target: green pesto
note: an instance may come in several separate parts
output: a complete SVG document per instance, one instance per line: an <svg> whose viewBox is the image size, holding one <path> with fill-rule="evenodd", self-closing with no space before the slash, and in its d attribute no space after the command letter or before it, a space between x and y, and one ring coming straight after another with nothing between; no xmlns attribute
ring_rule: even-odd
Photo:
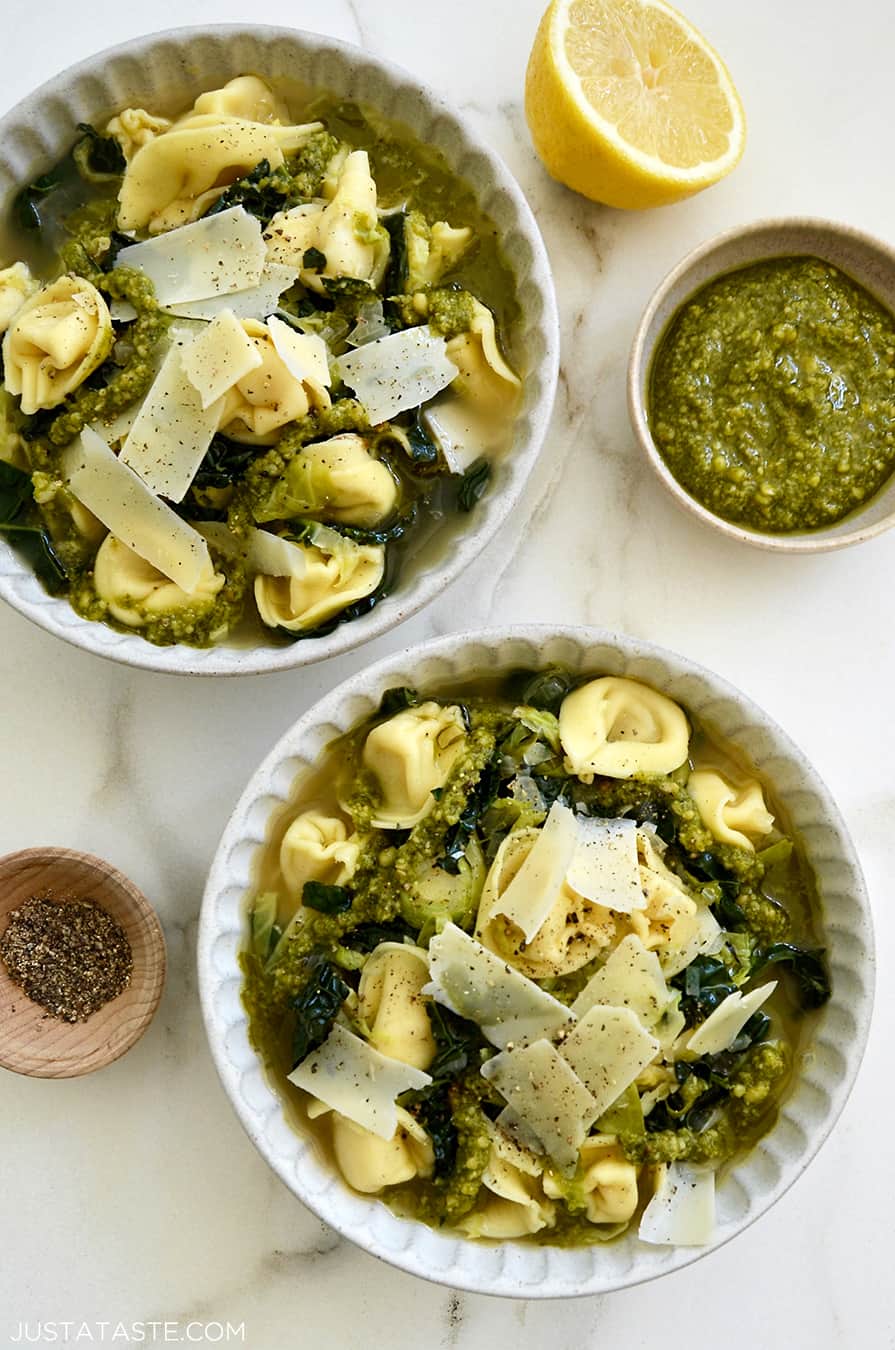
<svg viewBox="0 0 895 1350"><path fill-rule="evenodd" d="M110 421L148 391L156 372L156 351L169 326L171 320L156 305L153 285L149 279L132 269L121 268L100 278L100 287L110 298L131 303L137 311L137 318L113 350L111 360L117 367L119 358L122 362L103 387L95 388L86 383L69 395L43 435L30 442L30 454L34 468L53 468L58 463L56 450L72 441L85 426L97 421Z"/></svg>
<svg viewBox="0 0 895 1350"><path fill-rule="evenodd" d="M181 642L196 647L210 647L233 627L242 613L247 582L245 568L238 562L211 551L216 569L225 575L225 584L214 598L200 603L186 605L160 613L143 612L143 621L139 627L121 624L110 611L108 603L97 594L94 583L92 568L88 567L72 578L69 600L76 612L88 620L102 622L122 632L138 632L140 636L154 645L166 646ZM127 606L140 612L140 601L134 601Z"/></svg>
<svg viewBox="0 0 895 1350"><path fill-rule="evenodd" d="M759 1043L750 1051L733 1076L734 1085L729 1099L720 1109L720 1118L707 1128L698 1133L688 1128L652 1132L626 1131L619 1132L619 1141L627 1157L633 1162L654 1164L681 1161L700 1163L725 1161L745 1148L764 1132L774 1096L790 1069L791 1055L785 1043L777 1041ZM695 1081L692 1076L685 1085L681 1095L686 1099L686 1088Z"/></svg>
<svg viewBox="0 0 895 1350"><path fill-rule="evenodd" d="M470 1213L480 1193L482 1176L489 1160L491 1141L481 1103L490 1099L489 1087L476 1071L462 1076L449 1092L452 1122L457 1132L457 1161L449 1176L426 1182L415 1194L403 1192L405 1203L408 1198L417 1218L436 1226L453 1225ZM393 1197L400 1204L400 1192Z"/></svg>
<svg viewBox="0 0 895 1350"><path fill-rule="evenodd" d="M75 500L62 479L48 472L37 470L32 475L34 498L40 509L41 516L51 536L56 552L68 575L73 575L88 568L95 553L96 544L81 533L77 527L73 513Z"/></svg>
<svg viewBox="0 0 895 1350"><path fill-rule="evenodd" d="M362 406L357 400L345 398L336 402L330 408L311 412L288 428L274 446L260 454L249 466L237 495L250 512L254 522L265 523L282 517L288 497L288 469L293 460L308 443L346 432L368 430L369 422Z"/></svg>
<svg viewBox="0 0 895 1350"><path fill-rule="evenodd" d="M339 148L339 140L325 129L314 134L294 156L290 156L286 164L271 174L269 181L262 180L260 186L265 187L272 183L292 202L308 201L321 196L324 180L329 164Z"/></svg>
<svg viewBox="0 0 895 1350"><path fill-rule="evenodd" d="M474 306L476 297L468 290L444 287L417 293L392 297L392 302L406 327L417 325L425 320L434 332L449 339L469 330L475 314Z"/></svg>
<svg viewBox="0 0 895 1350"><path fill-rule="evenodd" d="M772 534L817 529L835 523L873 498L895 470L895 318L865 290L831 264L812 257L793 257L757 263L711 281L678 311L659 343L649 379L649 418L656 445L676 479L697 501L728 521Z"/></svg>

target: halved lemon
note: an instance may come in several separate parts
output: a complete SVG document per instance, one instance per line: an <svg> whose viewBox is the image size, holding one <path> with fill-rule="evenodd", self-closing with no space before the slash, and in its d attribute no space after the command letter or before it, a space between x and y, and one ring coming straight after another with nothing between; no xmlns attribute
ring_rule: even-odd
<svg viewBox="0 0 895 1350"><path fill-rule="evenodd" d="M736 165L745 147L745 120L741 102L724 63L698 30L663 0L553 0L540 24L531 53L526 80L526 114L536 150L552 176L591 199L617 207L645 208L677 201L716 182Z"/></svg>

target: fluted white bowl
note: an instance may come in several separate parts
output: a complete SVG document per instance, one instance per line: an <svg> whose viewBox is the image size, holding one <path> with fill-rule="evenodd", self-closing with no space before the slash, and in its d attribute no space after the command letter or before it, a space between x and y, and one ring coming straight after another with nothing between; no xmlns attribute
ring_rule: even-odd
<svg viewBox="0 0 895 1350"><path fill-rule="evenodd" d="M238 802L217 850L203 900L198 941L199 986L209 1044L224 1087L249 1137L288 1187L326 1223L374 1255L424 1278L471 1291L533 1299L602 1293L648 1280L685 1266L731 1239L769 1209L802 1173L832 1129L854 1083L868 1035L874 984L874 955L870 909L862 873L845 825L822 780L788 736L747 697L708 670L651 644L594 628L528 626L448 637L397 653L344 682L299 719L266 757ZM576 1250L536 1246L516 1241L483 1244L438 1233L417 1222L396 1217L380 1200L353 1193L306 1139L287 1122L283 1104L249 1042L238 957L249 936L245 906L255 860L265 841L273 813L289 798L296 776L309 771L330 742L375 712L386 688L407 685L426 691L522 668L538 669L557 662L577 674L629 675L659 688L742 749L774 787L804 845L819 886L823 937L829 949L833 994L817 1017L791 1090L772 1129L718 1186L718 1226L713 1241L704 1248L666 1248L643 1244L634 1232L614 1243Z"/></svg>
<svg viewBox="0 0 895 1350"><path fill-rule="evenodd" d="M360 49L324 36L280 27L220 24L171 30L138 38L93 56L44 84L0 119L0 200L8 209L13 193L59 159L76 137L78 122L99 122L127 105L174 110L188 106L198 93L244 72L297 83L311 92L325 92L371 106L443 154L450 167L473 188L482 211L496 224L505 258L514 274L521 316L513 331L513 357L523 376L524 396L516 418L510 451L501 459L488 493L461 526L443 528L407 565L396 589L365 616L337 628L330 636L283 645L248 645L230 642L205 650L187 646L155 647L134 633L123 633L79 617L64 599L49 597L30 569L0 536L0 596L39 626L77 646L128 665L169 673L216 675L252 674L303 666L350 650L384 633L423 607L458 577L494 535L519 498L532 469L549 420L557 379L559 339L555 294L545 248L530 208L507 167L464 118L407 72Z"/></svg>

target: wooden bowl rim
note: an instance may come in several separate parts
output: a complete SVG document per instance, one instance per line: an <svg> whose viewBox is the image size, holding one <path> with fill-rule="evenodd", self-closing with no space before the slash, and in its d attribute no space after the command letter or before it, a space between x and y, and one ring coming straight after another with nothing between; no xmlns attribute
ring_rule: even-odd
<svg viewBox="0 0 895 1350"><path fill-rule="evenodd" d="M165 985L167 973L167 951L164 933L159 916L144 894L124 872L99 856L63 846L34 846L0 856L0 898L6 881L30 865L52 868L67 862L74 862L94 870L104 882L113 886L123 898L131 920L140 919L146 924L146 947L155 952L154 970L148 983L148 999L139 1018L134 1023L129 1033L118 1043L111 1038L106 1054L98 1057L95 1048L61 1068L58 1057L48 1058L46 1072L35 1066L32 1053L26 1063L4 1044L2 1033L2 1010L0 1010L0 1067L27 1077L46 1078L73 1078L95 1072L122 1057L143 1035L156 1013ZM90 1021L69 1024L54 1018L54 1028L62 1035L69 1029L73 1039L83 1034ZM0 960L0 984L11 982L5 967ZM4 915L0 912L0 936L5 930Z"/></svg>

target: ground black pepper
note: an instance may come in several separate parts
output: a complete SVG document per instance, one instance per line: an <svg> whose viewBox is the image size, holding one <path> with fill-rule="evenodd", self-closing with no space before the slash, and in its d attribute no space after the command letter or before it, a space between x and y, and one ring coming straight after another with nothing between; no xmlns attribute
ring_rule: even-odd
<svg viewBox="0 0 895 1350"><path fill-rule="evenodd" d="M124 930L107 911L90 899L59 899L44 895L32 897L12 914L0 941L0 954L12 979L22 987L26 995L53 1016L70 1023L84 1020L128 987L133 967L132 950Z"/></svg>

